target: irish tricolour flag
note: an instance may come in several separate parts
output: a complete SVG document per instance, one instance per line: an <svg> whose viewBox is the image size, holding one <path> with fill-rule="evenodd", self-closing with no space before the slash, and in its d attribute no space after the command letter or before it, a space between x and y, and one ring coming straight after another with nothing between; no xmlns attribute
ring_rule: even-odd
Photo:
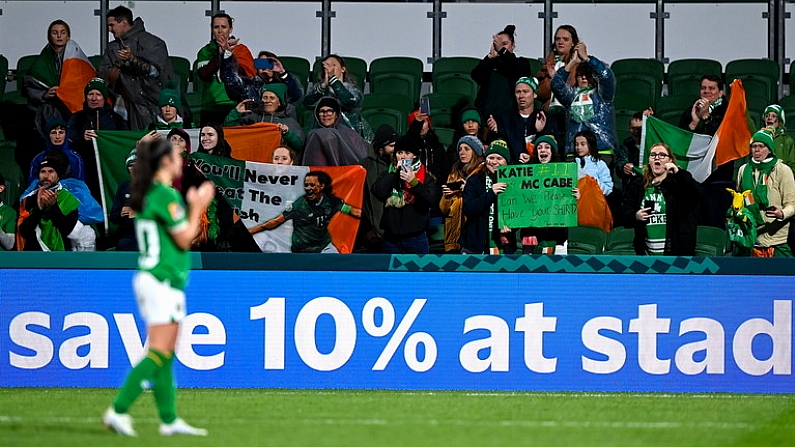
<svg viewBox="0 0 795 447"><path fill-rule="evenodd" d="M745 93L741 79L736 79L731 86L731 95L724 119L714 136L693 133L679 128L652 116L644 118L640 158L643 164L647 163L649 149L658 142L666 143L672 150L680 167L688 170L696 181L703 182L718 166L745 156L749 153L749 143L751 136L746 115L746 106Z"/></svg>
<svg viewBox="0 0 795 447"><path fill-rule="evenodd" d="M90 79L96 76L96 71L83 51L74 41L70 40L64 48L63 63L62 67L59 87L57 91L57 95L72 113L82 110L84 99L84 89Z"/></svg>

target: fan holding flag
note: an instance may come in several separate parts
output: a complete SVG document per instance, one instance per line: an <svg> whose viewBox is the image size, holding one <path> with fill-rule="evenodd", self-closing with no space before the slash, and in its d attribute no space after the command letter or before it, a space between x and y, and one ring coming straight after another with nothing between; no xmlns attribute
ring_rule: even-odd
<svg viewBox="0 0 795 447"><path fill-rule="evenodd" d="M36 128L45 137L44 126L50 119L57 118L67 121L71 114L81 109L83 101L83 88L90 79L96 76L96 72L83 51L76 42L70 39L70 27L65 21L59 19L50 23L47 32L48 42L34 62L24 80L25 93L30 103L37 107L36 116Z"/></svg>

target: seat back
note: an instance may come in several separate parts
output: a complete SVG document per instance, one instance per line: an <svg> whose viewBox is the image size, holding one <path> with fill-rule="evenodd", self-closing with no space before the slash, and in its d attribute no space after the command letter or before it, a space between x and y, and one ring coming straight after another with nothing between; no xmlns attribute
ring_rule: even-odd
<svg viewBox="0 0 795 447"><path fill-rule="evenodd" d="M28 55L21 57L18 61L16 69L16 91L22 92L24 84L24 78L28 73L32 67L39 55Z"/></svg>
<svg viewBox="0 0 795 447"><path fill-rule="evenodd" d="M700 88L700 78L706 74L722 75L722 66L720 62L712 59L691 58L675 60L669 64L667 73L668 95L696 95Z"/></svg>
<svg viewBox="0 0 795 447"><path fill-rule="evenodd" d="M303 89L306 90L309 81L310 73L310 62L305 58L294 56L280 56L278 59L287 72L296 76L300 82Z"/></svg>
<svg viewBox="0 0 795 447"><path fill-rule="evenodd" d="M399 134L404 134L407 129L407 115L400 110L386 107L371 107L373 108L363 109L361 113L362 118L366 120L374 130L383 124L387 124L393 128Z"/></svg>
<svg viewBox="0 0 795 447"><path fill-rule="evenodd" d="M620 226L612 229L610 232L606 234L605 247L604 253L612 255L634 255L635 251L633 242L635 234L634 229Z"/></svg>
<svg viewBox="0 0 795 447"><path fill-rule="evenodd" d="M792 94L781 98L778 103L784 111L787 118L791 117L795 117L795 95Z"/></svg>
<svg viewBox="0 0 795 447"><path fill-rule="evenodd" d="M2 101L2 98L5 91L7 74L8 74L8 59L4 55L0 54L0 101Z"/></svg>
<svg viewBox="0 0 795 447"><path fill-rule="evenodd" d="M448 93L464 95L468 97L473 101L477 94L478 86L476 82L472 80L469 74L453 73L445 73L433 77L432 84L434 93Z"/></svg>
<svg viewBox="0 0 795 447"><path fill-rule="evenodd" d="M191 70L191 64L189 60L183 57L177 56L169 56L173 69L179 83L180 92L184 98L187 95L189 82L190 82Z"/></svg>
<svg viewBox="0 0 795 447"><path fill-rule="evenodd" d="M640 110L624 109L616 109L615 112L616 134L617 140L620 145L623 141L631 135L630 130L630 121L633 115Z"/></svg>
<svg viewBox="0 0 795 447"><path fill-rule="evenodd" d="M697 226L695 256L724 256L727 252L729 245L729 240L726 231L720 228L707 226Z"/></svg>
<svg viewBox="0 0 795 447"><path fill-rule="evenodd" d="M374 59L370 64L369 78L371 91L378 93L396 93L403 94L415 101L419 100L422 82L424 65L420 59L409 57L402 57L395 56Z"/></svg>
<svg viewBox="0 0 795 447"><path fill-rule="evenodd" d="M661 97L662 87L662 81L652 76L641 74L625 74L616 77L616 93L615 102L625 101L629 98L633 98L636 102L631 103L623 102L619 107L624 108L644 110L646 108L655 106L657 100ZM642 107L630 107L633 105ZM641 106L646 103L645 107ZM645 98L644 102L641 98Z"/></svg>
<svg viewBox="0 0 795 447"><path fill-rule="evenodd" d="M453 139L455 135L455 129L450 128L440 127L434 126L434 131L438 138L441 144L446 148L447 148L453 144Z"/></svg>
<svg viewBox="0 0 795 447"><path fill-rule="evenodd" d="M431 120L434 127L457 128L456 123L460 115L462 109L471 103L471 99L467 96L459 94L447 93L430 93L423 96L428 98Z"/></svg>
<svg viewBox="0 0 795 447"><path fill-rule="evenodd" d="M568 254L602 254L604 250L606 238L606 233L601 228L589 226L577 226L568 228Z"/></svg>
<svg viewBox="0 0 795 447"><path fill-rule="evenodd" d="M759 78L768 79L768 90L765 95L766 100L770 101L778 97L777 93L779 78L779 66L777 62L767 59L740 59L727 62L726 69L725 82L728 87L733 80L739 78L743 79L743 83L746 88L746 98L750 97L750 93L746 84L746 79L754 79L755 81Z"/></svg>
<svg viewBox="0 0 795 447"><path fill-rule="evenodd" d="M99 71L99 68L101 64L103 57L103 55L95 55L88 57L90 63L91 63L95 70Z"/></svg>
<svg viewBox="0 0 795 447"><path fill-rule="evenodd" d="M389 108L399 110L405 114L406 116L413 111L414 104L412 100L405 96L401 95L386 93L369 93L364 96L362 107L362 110L373 108Z"/></svg>
<svg viewBox="0 0 795 447"><path fill-rule="evenodd" d="M655 110L654 116L666 122L675 126L678 126L682 115L686 109L691 108L698 97L697 95L670 95L660 98L657 103L657 107Z"/></svg>
<svg viewBox="0 0 795 447"><path fill-rule="evenodd" d="M660 61L655 59L637 58L628 58L624 59L619 59L613 62L610 67L616 78L627 75L642 75L652 77L662 84L664 77L664 64Z"/></svg>
<svg viewBox="0 0 795 447"><path fill-rule="evenodd" d="M454 73L469 75L478 63L481 60L473 57L443 57L434 61L432 68L432 80L438 75Z"/></svg>

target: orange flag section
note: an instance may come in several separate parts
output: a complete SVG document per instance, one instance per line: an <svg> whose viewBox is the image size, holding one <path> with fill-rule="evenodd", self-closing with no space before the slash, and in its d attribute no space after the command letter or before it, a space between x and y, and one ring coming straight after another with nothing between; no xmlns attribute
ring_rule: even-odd
<svg viewBox="0 0 795 447"><path fill-rule="evenodd" d="M232 51L236 59L238 64L244 71L246 76L250 77L255 76L257 72L253 64L253 57L249 49L243 45L236 45Z"/></svg>
<svg viewBox="0 0 795 447"><path fill-rule="evenodd" d="M310 167L310 172L315 170L325 172L332 178L332 193L341 199L347 204L354 208L361 210L363 203L363 195L366 171L362 166L314 167ZM330 222L328 228L333 244L340 253L351 253L354 246L359 223L359 218L337 212Z"/></svg>
<svg viewBox="0 0 795 447"><path fill-rule="evenodd" d="M90 79L96 77L96 72L94 68L83 51L75 42L70 40L64 49L64 57L61 72L60 83L56 93L61 100L69 109L73 113L82 110L84 101L84 89Z"/></svg>
<svg viewBox="0 0 795 447"><path fill-rule="evenodd" d="M243 160L255 162L267 163L271 162L274 149L281 143L281 134L276 124L272 123L259 123L248 126L225 127L224 132L225 138L232 148L232 157L238 160Z"/></svg>
<svg viewBox="0 0 795 447"><path fill-rule="evenodd" d="M613 225L613 217L604 195L596 179L588 175L579 179L577 186L581 195L577 205L578 226L592 226L600 228L609 233Z"/></svg>
<svg viewBox="0 0 795 447"><path fill-rule="evenodd" d="M746 115L746 105L745 91L741 79L735 79L731 85L731 93L725 116L716 133L718 140L715 155L715 165L719 166L743 157L749 154L749 143L751 136Z"/></svg>

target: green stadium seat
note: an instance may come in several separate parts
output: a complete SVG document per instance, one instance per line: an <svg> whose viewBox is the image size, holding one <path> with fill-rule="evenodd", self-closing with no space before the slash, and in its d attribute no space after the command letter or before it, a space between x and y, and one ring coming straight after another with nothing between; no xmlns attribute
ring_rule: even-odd
<svg viewBox="0 0 795 447"><path fill-rule="evenodd" d="M4 94L3 99L4 102L13 104L26 105L28 102L27 98L23 95L24 79L35 61L39 57L38 53L37 55L28 55L21 57L18 61L16 69L16 88L12 91Z"/></svg>
<svg viewBox="0 0 795 447"><path fill-rule="evenodd" d="M456 123L460 115L460 111L465 107L471 103L471 99L467 96L458 94L430 93L424 96L428 98L430 110L430 117L434 127L457 128Z"/></svg>
<svg viewBox="0 0 795 447"><path fill-rule="evenodd" d="M784 109L785 115L787 119L795 119L795 95L791 94L791 95L783 97L779 100L778 104Z"/></svg>
<svg viewBox="0 0 795 447"><path fill-rule="evenodd" d="M419 99L421 90L424 66L421 60L413 57L399 57L386 57L373 60L370 64L370 71L369 75L370 83L370 90L375 93L386 93L401 94L407 96L416 103Z"/></svg>
<svg viewBox="0 0 795 447"><path fill-rule="evenodd" d="M568 254L603 254L606 240L606 233L601 228L589 226L577 226L568 228Z"/></svg>
<svg viewBox="0 0 795 447"><path fill-rule="evenodd" d="M615 109L616 135L618 140L618 144L621 144L624 140L630 136L629 122L632 116L637 112L642 110L626 109Z"/></svg>
<svg viewBox="0 0 795 447"><path fill-rule="evenodd" d="M310 62L305 58L294 56L280 56L278 58L287 72L293 74L298 78L304 90L307 88L310 75Z"/></svg>
<svg viewBox="0 0 795 447"><path fill-rule="evenodd" d="M469 74L455 73L443 73L445 74L434 75L432 79L433 93L446 93L466 95L472 103L477 95L478 85L474 82Z"/></svg>
<svg viewBox="0 0 795 447"><path fill-rule="evenodd" d="M370 107L372 108L363 109L361 113L362 118L366 120L374 130L383 124L389 124L398 134L402 134L406 133L407 127L407 115L400 110L386 107Z"/></svg>
<svg viewBox="0 0 795 447"><path fill-rule="evenodd" d="M183 96L187 95L189 82L190 82L191 70L191 64L189 60L183 57L177 56L169 56L173 69L179 83L180 91Z"/></svg>
<svg viewBox="0 0 795 447"><path fill-rule="evenodd" d="M103 55L94 55L89 57L88 56L89 61L95 69L95 70L99 71L99 68L103 58Z"/></svg>
<svg viewBox="0 0 795 447"><path fill-rule="evenodd" d="M720 62L712 59L704 59L695 58L691 59L681 59L673 61L669 64L667 73L668 95L697 95L700 89L700 79L705 74L714 74L722 77L722 66Z"/></svg>
<svg viewBox="0 0 795 447"><path fill-rule="evenodd" d="M634 255L635 251L633 242L635 234L634 229L625 227L616 227L606 234L604 254L613 255Z"/></svg>
<svg viewBox="0 0 795 447"><path fill-rule="evenodd" d="M698 93L691 95L671 95L660 98L654 111L654 116L666 122L675 126L678 126L682 115L685 109L692 107L698 97Z"/></svg>
<svg viewBox="0 0 795 447"><path fill-rule="evenodd" d="M628 89L617 89L615 98L614 99L614 108L619 109L635 110L639 111L644 110L650 107L655 108L656 104L659 99L646 94L635 92Z"/></svg>
<svg viewBox="0 0 795 447"><path fill-rule="evenodd" d="M438 75L454 73L469 75L474 67L479 63L480 59L472 57L442 57L434 62L432 69L432 79Z"/></svg>
<svg viewBox="0 0 795 447"><path fill-rule="evenodd" d="M367 62L363 59L350 56L343 56L349 76L353 79L355 84L364 92L367 79ZM318 79L318 75L322 67L322 59L319 58L315 60L312 69L314 76L312 80L313 82Z"/></svg>
<svg viewBox="0 0 795 447"><path fill-rule="evenodd" d="M198 125L200 120L202 103L202 91L203 83L199 78L197 67L198 60L195 60L192 65L191 76L191 80L192 90L186 94L186 99L194 120L194 125Z"/></svg>
<svg viewBox="0 0 795 447"><path fill-rule="evenodd" d="M531 58L529 60L531 71L532 76L535 76L543 66L543 61L539 59Z"/></svg>
<svg viewBox="0 0 795 447"><path fill-rule="evenodd" d="M0 101L2 101L3 96L5 92L7 73L8 75L8 59L4 55L0 54Z"/></svg>
<svg viewBox="0 0 795 447"><path fill-rule="evenodd" d="M384 93L369 93L364 96L362 107L362 111L373 108L386 108L400 110L406 116L414 110L414 104L411 99L403 95Z"/></svg>
<svg viewBox="0 0 795 447"><path fill-rule="evenodd" d="M727 253L729 245L729 240L726 231L720 228L707 226L697 226L695 256L723 256Z"/></svg>
<svg viewBox="0 0 795 447"><path fill-rule="evenodd" d="M453 139L455 135L455 129L448 128L442 127L438 127L434 125L434 131L438 138L441 144L446 148L447 148L453 144Z"/></svg>
<svg viewBox="0 0 795 447"><path fill-rule="evenodd" d="M619 59L613 62L610 67L616 78L628 75L642 75L651 77L656 79L661 85L664 79L664 64L656 59L634 58L628 58L624 59Z"/></svg>
<svg viewBox="0 0 795 447"><path fill-rule="evenodd" d="M725 82L728 87L733 80L739 78L743 79L743 83L746 91L746 99L752 95L757 96L764 96L764 101L768 103L778 96L778 84L780 75L778 62L767 59L740 59L727 62L726 69ZM766 87L767 92L764 91Z"/></svg>

